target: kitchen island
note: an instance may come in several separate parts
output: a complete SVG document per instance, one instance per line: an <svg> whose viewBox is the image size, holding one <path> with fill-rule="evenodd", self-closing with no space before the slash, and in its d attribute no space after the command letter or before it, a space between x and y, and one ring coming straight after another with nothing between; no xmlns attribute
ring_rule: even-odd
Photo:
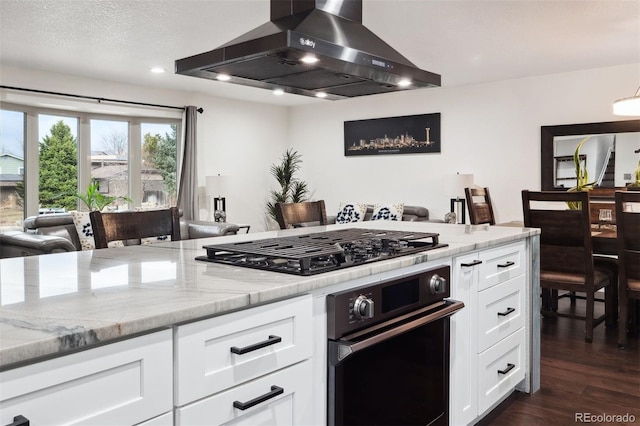
<svg viewBox="0 0 640 426"><path fill-rule="evenodd" d="M229 325L243 323L243 328L259 327L275 311L293 310L299 313L285 315L286 319L304 317L304 310L312 310L314 316L292 327L290 363L293 367L268 366L280 372L295 367L301 370L292 376L300 382L300 374L310 373L310 380L303 380L309 389L299 391L308 398L307 420L315 424L325 423L322 394L325 388L322 377L326 369L324 298L326 292L357 286L365 282L386 279L431 266L444 264L452 266L452 298L464 299L470 314L477 299L457 287L465 280L472 279L474 274L458 274L455 270L462 258L517 244L523 247L522 269L526 271L524 320L525 352L524 380L517 385L520 390L531 392L539 387L539 328L538 309L538 229L379 221L360 223L356 227L422 232L436 232L447 247L313 276L305 277L197 261L195 257L204 254L203 245L228 241L244 241L336 229L344 225L278 231L129 247L0 260L0 354L1 424L7 424L23 412L12 411L11 407L29 407L26 394L36 394L55 388L54 383L38 383L40 376L63 366L65 358L76 357L70 365L83 365L93 359L108 359L123 352L153 356L167 352L157 363L157 384L149 374L130 372L141 366L152 368L155 364L144 359L128 361L85 376L78 372L77 381L101 380L106 371L116 371L128 380L145 376L141 391L122 401L114 399L111 406L119 407L151 395L150 386L157 391L159 400L143 409L132 409L138 417L114 417L131 424L150 419L151 424L188 424L186 406L209 395L224 396L239 383L259 382L261 372L253 372L242 380L232 376L227 387L186 397L179 389L173 399L171 393L187 381L178 373L186 356L177 343L191 335L190 327L207 324L206 329L223 329ZM468 366L477 360L456 355L456 347L474 334L472 330L456 327L454 315L452 330L452 404L456 400L461 373L455 370L456 360L464 359ZM499 401L491 403L488 410L479 410L477 399L472 409L466 404L452 405L452 419L474 419L485 414ZM28 373L35 383L28 389L8 389L7 383L25 382L20 372L34 369ZM64 422L71 423L92 417L88 411L82 416L64 416ZM480 354L480 343L472 342L465 350ZM237 330L226 330L221 335L232 335ZM476 322L467 315L467 327ZM455 410L467 413L456 418ZM301 349L295 349L296 343L305 343ZM257 360L252 370L261 368ZM295 336L304 327L305 333ZM95 350L98 356L88 356Z"/></svg>

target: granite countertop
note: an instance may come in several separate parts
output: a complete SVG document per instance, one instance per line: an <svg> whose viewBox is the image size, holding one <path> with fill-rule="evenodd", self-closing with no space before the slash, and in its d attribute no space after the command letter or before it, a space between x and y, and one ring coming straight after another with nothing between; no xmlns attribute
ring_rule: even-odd
<svg viewBox="0 0 640 426"><path fill-rule="evenodd" d="M250 240L323 231L346 226L338 225L267 232L138 246L5 259L0 260L0 368L9 368L20 363L141 333L286 297L290 297L340 283L433 260L526 238L539 233L537 229L514 227L454 225L420 222L379 222L358 223L356 227L422 232L437 232L448 247L307 277L197 261L194 257L206 254L202 246L206 244Z"/></svg>

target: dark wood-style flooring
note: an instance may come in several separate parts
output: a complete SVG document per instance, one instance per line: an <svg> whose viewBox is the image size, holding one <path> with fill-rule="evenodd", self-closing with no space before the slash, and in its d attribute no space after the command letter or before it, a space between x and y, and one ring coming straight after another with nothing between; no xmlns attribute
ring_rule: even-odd
<svg viewBox="0 0 640 426"><path fill-rule="evenodd" d="M530 395L517 392L497 409L482 425L528 426L533 425L574 425L584 423L576 420L576 413L589 413L594 416L628 414L635 417L635 422L591 422L592 425L631 424L640 425L640 356L638 336L629 336L626 349L617 349L617 327L605 327L603 323L595 328L593 343L584 343L584 321L566 318L541 318L541 388L537 393ZM559 310L571 308L568 298L562 298L559 304ZM585 302L578 300L576 307L579 312Z"/></svg>

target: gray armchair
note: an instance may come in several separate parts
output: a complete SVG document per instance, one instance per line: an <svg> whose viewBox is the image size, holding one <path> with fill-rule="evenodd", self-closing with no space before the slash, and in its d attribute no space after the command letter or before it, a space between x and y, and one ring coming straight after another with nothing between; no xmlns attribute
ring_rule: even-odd
<svg viewBox="0 0 640 426"><path fill-rule="evenodd" d="M0 258L28 256L61 252L78 251L82 248L71 213L62 213L60 214L50 214L28 217L23 221L24 231L7 231L0 234ZM182 240L237 234L239 228L234 223L180 220L180 231Z"/></svg>

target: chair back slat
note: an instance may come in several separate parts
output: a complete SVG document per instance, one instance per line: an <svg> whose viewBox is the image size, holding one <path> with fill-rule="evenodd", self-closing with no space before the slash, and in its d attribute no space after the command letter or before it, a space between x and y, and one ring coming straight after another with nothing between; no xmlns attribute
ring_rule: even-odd
<svg viewBox="0 0 640 426"><path fill-rule="evenodd" d="M488 188L480 188L470 187L465 189L465 195L468 207L471 224L475 225L480 224L484 224L495 225L495 219L490 194Z"/></svg>
<svg viewBox="0 0 640 426"><path fill-rule="evenodd" d="M629 279L640 280L640 192L634 191L616 191L615 196L615 204L617 220L617 240L619 264L619 276L622 283Z"/></svg>
<svg viewBox="0 0 640 426"><path fill-rule="evenodd" d="M326 225L327 223L325 204L323 200L312 202L288 203L276 203L275 207L276 219L281 229L286 229L300 224L317 222L320 225Z"/></svg>
<svg viewBox="0 0 640 426"><path fill-rule="evenodd" d="M585 274L588 282L593 282L593 273L594 269L592 243L589 215L589 196L587 192L562 193L552 192L534 192L523 190L522 195L524 222L525 226L541 229L540 241L541 265L541 270L560 272ZM544 203L543 207L537 206L532 208L532 201ZM570 210L567 203L575 203L579 208Z"/></svg>
<svg viewBox="0 0 640 426"><path fill-rule="evenodd" d="M107 248L110 241L129 240L139 240L144 238L170 235L173 242L181 239L179 220L179 213L177 207L172 207L168 209L133 212L134 211L104 213L96 211L91 212L90 215L96 248Z"/></svg>

